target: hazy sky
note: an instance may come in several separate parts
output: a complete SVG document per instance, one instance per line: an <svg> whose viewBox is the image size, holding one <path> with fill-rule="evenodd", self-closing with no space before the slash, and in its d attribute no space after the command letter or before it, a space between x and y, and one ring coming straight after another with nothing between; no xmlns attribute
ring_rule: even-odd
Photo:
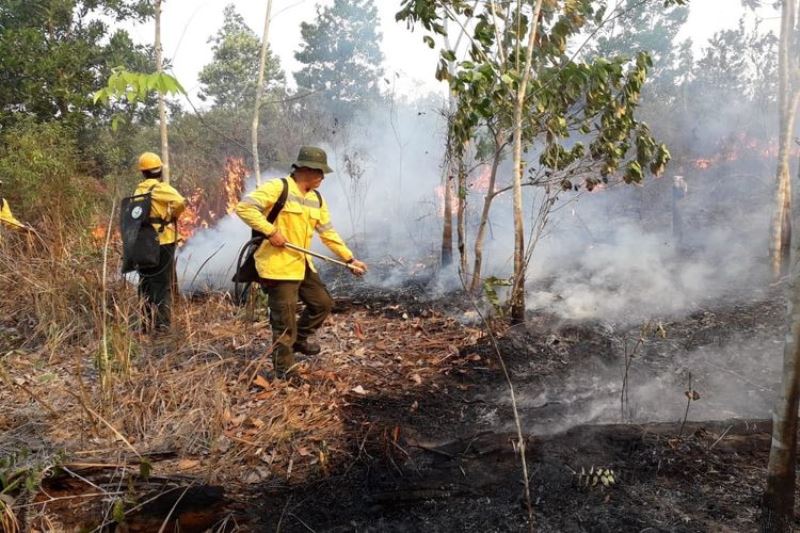
<svg viewBox="0 0 800 533"><path fill-rule="evenodd" d="M165 0L162 28L165 55L172 60L175 74L192 95L198 89L197 72L211 60L212 53L208 39L221 27L223 6L233 3L246 22L259 36L262 32L267 0ZM434 80L433 75L436 63L436 54L421 42L420 31L409 32L404 25L395 21L394 16L400 5L400 0L377 0L387 73L399 73L395 79L398 93L410 95L434 91L443 92L445 88ZM290 74L299 68L293 54L299 48L300 38L299 27L301 22L314 20L316 4L331 4L332 0L273 0L272 22L269 39L273 50L279 56L285 72ZM734 26L743 12L739 0L691 0L691 15L682 37L691 36L698 48L717 30ZM132 28L133 37L140 42L152 42L153 34L152 24ZM777 12L765 8L759 14L766 19L764 27L778 29Z"/></svg>

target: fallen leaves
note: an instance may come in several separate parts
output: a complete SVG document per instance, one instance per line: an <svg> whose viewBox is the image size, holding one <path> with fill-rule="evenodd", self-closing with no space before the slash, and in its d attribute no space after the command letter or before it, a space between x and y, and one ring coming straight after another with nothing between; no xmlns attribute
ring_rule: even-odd
<svg viewBox="0 0 800 533"><path fill-rule="evenodd" d="M259 374L254 378L252 384L259 387L263 389L267 389L271 387L269 383L264 377Z"/></svg>
<svg viewBox="0 0 800 533"><path fill-rule="evenodd" d="M213 320L212 327L197 329L191 345L157 359L135 361L130 374L116 384L117 401L109 414L118 426L124 427L140 452L167 447L182 458L169 464L172 471L192 475L212 465L211 481L235 480L255 484L274 477L301 479L310 474L324 473L352 452L353 428L362 422L349 406L367 404L366 398L380 402L385 398L437 390L437 382L445 371L479 359L459 355L480 333L434 311L410 314L402 305L394 305L394 313L356 308L332 316L317 336L325 350L321 356L304 359L299 382L268 378L272 368L267 352L271 344L269 325ZM46 364L49 350L36 355L7 358L10 382L27 386L59 408L62 417L53 419L46 439L58 443L71 453L81 444L71 441L75 433L62 430L80 425L80 413L72 396L59 397L65 388L74 387L73 372ZM5 393L8 419L30 407L30 398L18 387L8 387ZM192 324L207 324L206 316L222 316L213 301L205 309L202 302L188 308ZM84 368L90 369L96 352L77 345L72 350L82 355L64 355L65 361L85 357ZM412 397L400 404L412 414L422 408ZM107 437L94 446L114 451L119 444ZM91 375L84 377L87 387L96 387ZM389 438L396 439L400 428L396 428ZM170 474L161 463L159 473ZM53 388L56 381L66 385Z"/></svg>

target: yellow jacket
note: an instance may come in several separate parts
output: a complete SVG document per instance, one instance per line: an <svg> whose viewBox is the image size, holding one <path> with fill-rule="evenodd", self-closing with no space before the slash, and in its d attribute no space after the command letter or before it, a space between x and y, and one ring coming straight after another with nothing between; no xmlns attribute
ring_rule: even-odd
<svg viewBox="0 0 800 533"><path fill-rule="evenodd" d="M288 242L307 249L311 246L312 235L315 230L324 244L344 261L348 261L353 258L353 254L331 224L329 208L325 202L320 203L316 194L311 190L303 196L291 175L287 180L289 188L286 203L275 221L274 225L267 221L267 215L282 193L283 184L281 179L272 179L245 197L236 207L236 213L247 225L268 236L278 229ZM316 271L311 258L302 253L283 247L274 247L266 239L255 252L256 268L260 277L267 279L282 280L302 280L305 275L305 266L307 261L312 271Z"/></svg>
<svg viewBox="0 0 800 533"><path fill-rule="evenodd" d="M186 201L175 188L157 179L151 178L143 180L139 183L134 194L138 195L147 193L152 187L152 199L150 217L163 219L166 223L161 231L162 225L158 223L152 223L159 235L159 243L163 245L175 243L177 239L174 222L184 210L186 206Z"/></svg>
<svg viewBox="0 0 800 533"><path fill-rule="evenodd" d="M18 221L13 215L9 205L8 201L3 198L0 198L0 222L7 227L15 229L21 229L25 228L25 225Z"/></svg>

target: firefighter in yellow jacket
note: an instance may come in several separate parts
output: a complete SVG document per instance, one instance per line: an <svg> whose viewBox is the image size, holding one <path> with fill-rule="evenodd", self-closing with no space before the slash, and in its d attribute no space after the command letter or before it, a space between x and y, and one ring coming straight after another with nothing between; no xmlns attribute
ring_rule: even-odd
<svg viewBox="0 0 800 533"><path fill-rule="evenodd" d="M313 232L317 233L324 244L344 261L352 265L356 274L367 272L367 265L356 259L332 225L328 206L315 191L321 184L325 174L333 171L327 164L327 155L321 148L302 147L286 181L288 188L285 204L272 225L266 216L282 195L284 187L283 179L272 179L245 197L236 207L236 213L246 224L267 237L254 254L257 272L267 293L274 344L273 361L277 376L285 376L293 371L295 366L294 352L312 355L320 353L320 346L308 340L330 313L333 302L310 257L284 246L287 242L304 248L310 248ZM304 302L305 309L298 321L296 313L298 299Z"/></svg>
<svg viewBox="0 0 800 533"><path fill-rule="evenodd" d="M31 227L23 223L16 219L12 212L9 204L7 200L0 195L0 223L4 227L16 230L22 230L31 232L34 231ZM2 181L0 181L0 186L2 186Z"/></svg>
<svg viewBox="0 0 800 533"><path fill-rule="evenodd" d="M143 299L145 313L144 330L165 330L169 328L171 317L172 292L175 282L175 251L178 238L177 231L177 219L186 207L186 201L175 188L162 181L162 161L156 153L145 152L139 157L138 166L144 178L138 185L134 194L138 195L150 192L152 198L150 216L148 223L152 224L158 235L160 246L159 264L152 268L138 270L140 278L139 293Z"/></svg>

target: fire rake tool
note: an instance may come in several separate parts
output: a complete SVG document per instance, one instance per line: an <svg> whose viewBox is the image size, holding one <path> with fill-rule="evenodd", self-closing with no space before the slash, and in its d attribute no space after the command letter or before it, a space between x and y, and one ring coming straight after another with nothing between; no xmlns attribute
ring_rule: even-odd
<svg viewBox="0 0 800 533"><path fill-rule="evenodd" d="M313 251L303 248L287 242L285 246L291 249L338 265L343 266L351 270L357 274L363 274L364 272L359 268L353 265Z"/></svg>

